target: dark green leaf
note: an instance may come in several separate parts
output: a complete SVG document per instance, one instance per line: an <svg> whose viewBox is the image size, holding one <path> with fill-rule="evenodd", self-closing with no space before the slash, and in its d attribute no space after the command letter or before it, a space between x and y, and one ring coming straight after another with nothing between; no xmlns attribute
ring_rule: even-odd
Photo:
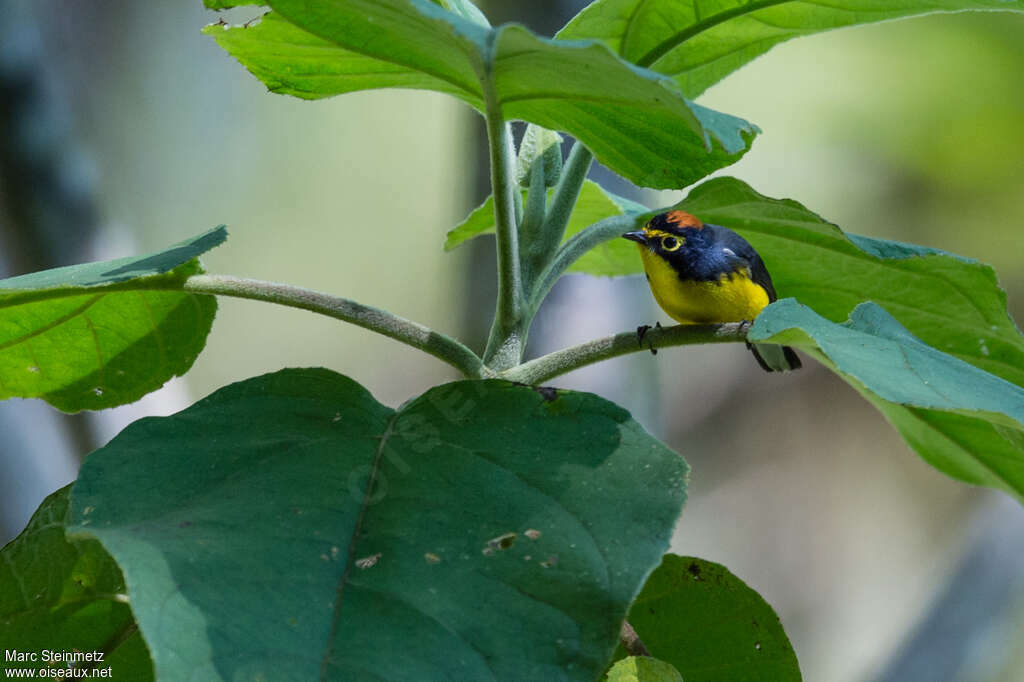
<svg viewBox="0 0 1024 682"><path fill-rule="evenodd" d="M96 668L113 667L110 677L117 680L153 680L152 664L144 643L136 628L127 600L123 577L117 565L95 539L66 540L65 535L70 487L65 487L44 500L24 531L0 551L0 641L5 652L33 652L41 658L34 662L9 661L6 654L0 660L0 671L18 668L51 669L55 666L41 659L43 650L62 652L105 653L104 660Z"/></svg>
<svg viewBox="0 0 1024 682"><path fill-rule="evenodd" d="M651 657L642 656L640 657L628 657L619 661L610 669L606 678L607 682L683 682L683 678L675 667L668 663Z"/></svg>
<svg viewBox="0 0 1024 682"><path fill-rule="evenodd" d="M674 78L687 97L696 97L726 76L783 41L832 29L936 12L981 9L1023 11L1024 3L1020 0L845 0L841 3L771 0L720 0L710 3L705 0L596 0L581 11L556 37L567 40L596 39L629 61Z"/></svg>
<svg viewBox="0 0 1024 682"><path fill-rule="evenodd" d="M755 322L748 337L753 341L771 341L801 347L845 379L885 414L912 447L929 463L951 476L967 482L1002 489L1024 501L1024 389L921 342L877 304L865 303L854 309L848 322L835 324L789 298L767 307Z"/></svg>
<svg viewBox="0 0 1024 682"><path fill-rule="evenodd" d="M565 238L567 239L588 226L601 220L613 216L648 211L645 207L609 193L596 183L587 179L582 188L566 230ZM614 240L602 244L588 252L571 266L569 271L597 275L614 276L642 271L633 244L625 240ZM487 200L447 234L444 250L452 250L467 240L483 234L493 234L495 229L494 220L493 198L489 196Z"/></svg>
<svg viewBox="0 0 1024 682"><path fill-rule="evenodd" d="M844 321L856 305L868 299L882 306L924 342L1014 383L1024 386L1024 339L1007 313L1005 292L999 287L996 274L990 266L934 249L844 234L841 230L795 201L766 198L734 178L717 178L695 188L679 206L708 222L730 227L748 239L764 259L780 297L792 296L834 322Z"/></svg>
<svg viewBox="0 0 1024 682"><path fill-rule="evenodd" d="M883 306L914 334L929 344L1017 384L1024 385L1024 339L1007 312L1005 292L999 287L995 272L990 266L936 249L844 233L840 229L793 200L767 198L735 178L717 178L697 186L677 207L690 212L709 223L725 225L745 236L763 257L780 297L792 296L833 321L843 321L857 304L869 299ZM643 269L634 249L613 262L603 274L616 275L640 274Z"/></svg>
<svg viewBox="0 0 1024 682"><path fill-rule="evenodd" d="M0 281L0 399L40 397L61 410L99 409L132 402L163 385L169 379L188 370L203 347L217 307L214 297L175 291L189 276L202 271L197 256L227 239L224 226L151 255L53 269Z"/></svg>
<svg viewBox="0 0 1024 682"><path fill-rule="evenodd" d="M687 469L683 460L645 433L621 408L589 394L531 388L497 381L456 383L435 388L396 411L379 404L359 384L326 370L286 370L229 386L173 417L138 421L87 459L73 493L75 532L98 538L123 567L138 622L149 643L159 679L385 679L593 680L607 665L629 602L666 547L683 499Z"/></svg>
<svg viewBox="0 0 1024 682"><path fill-rule="evenodd" d="M758 130L746 121L701 107L681 96L673 80L626 63L599 44L556 41L540 38L520 26L507 25L492 29L424 0L351 0L347 2L273 0L274 11L249 27L211 25L205 30L273 91L313 99L359 90L390 87L428 89L453 95L481 111L484 106L482 82L493 88L505 118L530 121L549 129L569 132L584 143L606 165L636 183L656 187L683 187L740 158Z"/></svg>
<svg viewBox="0 0 1024 682"><path fill-rule="evenodd" d="M801 677L795 653L773 609L760 595L721 565L700 559L668 554L646 583L630 610L628 620L653 656L672 664L687 682L736 682L745 681L786 682L799 681Z"/></svg>

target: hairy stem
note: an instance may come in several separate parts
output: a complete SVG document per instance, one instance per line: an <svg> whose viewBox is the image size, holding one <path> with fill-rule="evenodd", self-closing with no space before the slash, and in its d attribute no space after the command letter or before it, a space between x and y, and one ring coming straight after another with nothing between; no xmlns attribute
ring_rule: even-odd
<svg viewBox="0 0 1024 682"><path fill-rule="evenodd" d="M650 657L651 653L646 647L635 630L628 621L624 621L620 633L620 640L626 652L631 656L643 656Z"/></svg>
<svg viewBox="0 0 1024 682"><path fill-rule="evenodd" d="M523 302L523 287L518 240L516 213L516 200L519 193L514 184L512 140L508 126L504 120L490 74L485 74L481 79L485 97L486 123L490 153L492 193L494 198L498 275L498 292L495 316L484 355L484 362L496 369L504 369L518 364L521 360L525 342L522 326L524 317Z"/></svg>
<svg viewBox="0 0 1024 682"><path fill-rule="evenodd" d="M295 286L223 275L193 275L185 281L182 288L191 293L217 295L264 301L315 312L347 322L384 335L430 354L452 366L470 378L480 378L487 375L481 359L466 346L452 338L383 310L361 304L354 301Z"/></svg>
<svg viewBox="0 0 1024 682"><path fill-rule="evenodd" d="M531 309L537 309L557 281L575 261L588 251L602 243L620 237L625 232L634 228L638 219L635 215L625 214L604 219L584 229L565 242L545 269L538 278L530 298Z"/></svg>
<svg viewBox="0 0 1024 682"><path fill-rule="evenodd" d="M624 332L560 350L524 363L500 373L500 377L530 385L536 385L584 366L626 354L675 346L711 343L734 342L745 340L749 325L744 323L727 323L711 325L677 325L669 327L649 328L641 339L636 331Z"/></svg>
<svg viewBox="0 0 1024 682"><path fill-rule="evenodd" d="M593 160L593 154L577 140L568 156L554 191L548 212L540 231L543 241L539 246L539 250L546 254L554 251L561 242L574 207Z"/></svg>
<svg viewBox="0 0 1024 682"><path fill-rule="evenodd" d="M540 251L542 240L541 232L545 219L547 193L545 184L546 176L542 157L538 157L531 166L528 198L519 231L521 239L520 245L521 251L520 256L523 272L524 288L528 288L532 280L536 275L544 255Z"/></svg>

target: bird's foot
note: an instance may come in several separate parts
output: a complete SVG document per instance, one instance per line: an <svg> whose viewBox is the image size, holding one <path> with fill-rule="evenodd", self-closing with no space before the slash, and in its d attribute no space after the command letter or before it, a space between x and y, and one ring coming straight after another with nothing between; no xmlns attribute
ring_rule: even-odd
<svg viewBox="0 0 1024 682"><path fill-rule="evenodd" d="M643 346L643 340L648 332L652 327L649 325L642 325L637 327L636 334L637 332L638 345ZM651 345L649 348L653 356L657 354L657 349ZM661 330L660 321L655 324L654 328Z"/></svg>
<svg viewBox="0 0 1024 682"><path fill-rule="evenodd" d="M638 345L641 346L644 338L648 330L652 328L650 325L641 325L636 328L636 333L637 337Z"/></svg>

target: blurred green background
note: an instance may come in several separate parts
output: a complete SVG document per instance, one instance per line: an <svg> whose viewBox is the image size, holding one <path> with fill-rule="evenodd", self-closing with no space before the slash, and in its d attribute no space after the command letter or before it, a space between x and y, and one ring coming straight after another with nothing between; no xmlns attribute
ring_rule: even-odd
<svg viewBox="0 0 1024 682"><path fill-rule="evenodd" d="M445 255L443 234L486 196L482 120L463 105L432 92L368 92L312 103L270 94L198 29L217 18L198 2L9 0L0 8L0 55L9 58L18 31L39 38L38 68L64 107L63 124L86 162L72 169L94 196L98 230L85 249L89 258L108 258L156 249L227 222L229 243L203 258L209 271L294 283L381 307L481 345L493 311L493 245L489 237ZM793 376L764 375L740 345L642 353L593 366L556 381L559 386L594 391L618 402L692 464L691 496L673 542L673 550L724 563L774 604L798 653L806 680L1023 680L1024 519L1019 504L951 481L916 457L865 400L813 363ZM755 121L764 131L746 158L728 170L768 196L794 198L850 232L920 243L994 264L1007 293L1012 316L1024 318L1024 15L990 13L945 15L841 31L786 43L713 88L702 103ZM184 380L134 406L93 416L83 438L100 444L141 414L168 414L228 383L283 367L325 365L365 384L377 398L394 406L453 375L447 366L402 345L315 315L251 302L223 299L207 349ZM7 541L25 522L43 496L72 478L80 450L47 410L13 400L0 406L30 436L20 437L9 427L6 449L0 449L0 541ZM561 281L534 326L531 354L665 319L651 299L643 279L601 280L575 274ZM959 578L976 548L984 564L998 562L1009 571L1000 577L967 572L1004 609L982 624L967 622L972 648L940 673L892 671L914 652L913 629L936 613L944 625L943 592ZM580 2L490 3L492 22L517 19L546 35L553 32L579 8ZM9 274L18 274L11 211L0 211L0 248ZM652 206L677 201L681 193L655 193L614 184ZM993 527L1015 538L996 544L1020 551L984 560ZM233 11L230 21L247 21L259 11Z"/></svg>

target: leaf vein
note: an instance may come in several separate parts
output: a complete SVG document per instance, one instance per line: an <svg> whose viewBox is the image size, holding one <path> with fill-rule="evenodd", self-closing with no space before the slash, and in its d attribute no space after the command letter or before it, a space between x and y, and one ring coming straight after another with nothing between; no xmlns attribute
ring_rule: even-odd
<svg viewBox="0 0 1024 682"><path fill-rule="evenodd" d="M358 516L353 527L352 536L348 546L345 568L338 582L337 593L329 636L321 664L321 682L326 682L328 667L333 656L334 643L340 621L345 593L345 586L356 560L356 544L367 510L372 488L376 480L385 448L392 434L399 412L390 414L383 434L380 438L380 442L371 464L371 470L366 485Z"/></svg>
<svg viewBox="0 0 1024 682"><path fill-rule="evenodd" d="M82 314L106 295L104 294L97 294L78 307L40 327L29 332L19 337L16 337L0 344L0 351L4 350L41 335Z"/></svg>

